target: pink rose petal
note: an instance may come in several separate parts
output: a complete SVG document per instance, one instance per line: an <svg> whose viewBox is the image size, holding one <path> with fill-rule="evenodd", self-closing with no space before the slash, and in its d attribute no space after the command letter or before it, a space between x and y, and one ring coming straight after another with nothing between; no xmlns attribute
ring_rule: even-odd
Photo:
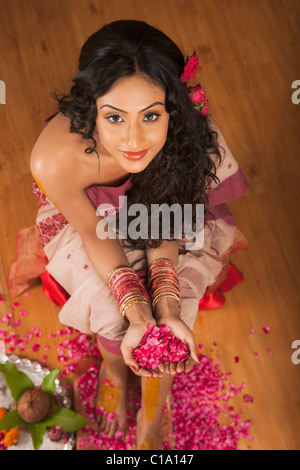
<svg viewBox="0 0 300 470"><path fill-rule="evenodd" d="M246 393L243 397L244 404L245 403L253 403L253 401L254 401L252 396L247 394Z"/></svg>
<svg viewBox="0 0 300 470"><path fill-rule="evenodd" d="M141 368L153 370L157 368L160 362L165 362L169 363L176 362L181 362L186 360L189 353L188 348L185 343L184 343L174 336L167 325L155 326L149 323L147 330L138 347L133 352L133 357Z"/></svg>

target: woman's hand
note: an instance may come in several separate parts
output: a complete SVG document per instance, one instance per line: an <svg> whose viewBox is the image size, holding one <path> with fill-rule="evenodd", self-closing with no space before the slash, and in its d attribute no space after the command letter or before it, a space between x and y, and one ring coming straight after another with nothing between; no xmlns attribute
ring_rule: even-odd
<svg viewBox="0 0 300 470"><path fill-rule="evenodd" d="M165 372L168 374L174 375L181 372L188 372L194 367L195 363L199 363L197 346L193 332L190 329L179 316L179 311L177 302L173 303L173 299L164 299L165 303L161 300L157 305L157 310L155 316L157 325L167 325L171 330L175 337L184 342L189 347L190 355L186 361L175 363L164 363Z"/></svg>
<svg viewBox="0 0 300 470"><path fill-rule="evenodd" d="M156 322L152 315L150 308L144 304L136 304L127 310L127 317L130 324L121 344L121 350L125 364L129 366L136 375L151 378L161 378L163 374L161 370L158 369L154 370L141 369L138 364L134 359L132 354L134 349L138 346L147 330L147 327L149 323L156 325ZM159 368L164 370L164 366Z"/></svg>
<svg viewBox="0 0 300 470"><path fill-rule="evenodd" d="M181 372L188 372L194 367L195 363L199 363L197 352L197 347L195 339L193 334L189 327L181 320L179 316L167 316L165 317L161 317L157 322L158 325L167 325L171 330L175 337L184 342L188 346L190 353L188 359L184 361L176 363L165 363L165 372L168 374L174 375Z"/></svg>

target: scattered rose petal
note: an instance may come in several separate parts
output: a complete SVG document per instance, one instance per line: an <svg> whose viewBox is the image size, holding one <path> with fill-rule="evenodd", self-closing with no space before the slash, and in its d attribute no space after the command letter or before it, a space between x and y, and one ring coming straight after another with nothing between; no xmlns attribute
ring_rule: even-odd
<svg viewBox="0 0 300 470"><path fill-rule="evenodd" d="M267 351L269 355L272 355L273 353L273 351L270 347Z"/></svg>
<svg viewBox="0 0 300 470"><path fill-rule="evenodd" d="M239 357L237 356L234 357L234 362L237 363L239 362Z"/></svg>
<svg viewBox="0 0 300 470"><path fill-rule="evenodd" d="M258 353L256 352L254 352L254 357L258 357Z"/></svg>
<svg viewBox="0 0 300 470"><path fill-rule="evenodd" d="M12 318L12 314L10 314L12 313L8 314L4 316L1 318L1 322L8 324L9 324Z"/></svg>
<svg viewBox="0 0 300 470"><path fill-rule="evenodd" d="M255 328L251 328L250 331L251 334L254 334L256 332Z"/></svg>
<svg viewBox="0 0 300 470"><path fill-rule="evenodd" d="M249 434L250 420L243 422L240 414L236 413L233 408L226 405L229 400L239 394L245 386L244 382L239 387L234 384L229 384L229 390L226 390L226 382L228 373L223 373L218 365L213 363L212 359L203 355L199 357L200 363L195 365L193 369L187 374L183 373L175 376L171 392L171 401L172 419L176 450L229 450L238 449L239 438L253 439ZM220 424L219 419L224 412L232 419L232 424L225 426Z"/></svg>
<svg viewBox="0 0 300 470"><path fill-rule="evenodd" d="M7 333L4 329L0 328L0 338L6 338L7 334Z"/></svg>
<svg viewBox="0 0 300 470"><path fill-rule="evenodd" d="M252 396L248 394L245 394L243 397L244 404L245 403L253 403L253 401L254 401Z"/></svg>
<svg viewBox="0 0 300 470"><path fill-rule="evenodd" d="M270 327L263 327L262 329L267 335L270 331Z"/></svg>

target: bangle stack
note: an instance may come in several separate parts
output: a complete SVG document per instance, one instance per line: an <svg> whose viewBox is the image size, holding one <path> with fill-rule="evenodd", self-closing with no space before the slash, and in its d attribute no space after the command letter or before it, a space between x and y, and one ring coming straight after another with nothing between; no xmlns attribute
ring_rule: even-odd
<svg viewBox="0 0 300 470"><path fill-rule="evenodd" d="M162 298L166 297L170 297L175 298L178 302L180 307L181 297L179 283L176 266L170 259L164 258L158 258L151 263L148 270L148 288L152 303L152 308L154 313L157 302Z"/></svg>
<svg viewBox="0 0 300 470"><path fill-rule="evenodd" d="M122 318L126 320L126 312L129 307L136 303L144 303L148 305L147 294L143 285L135 271L131 268L127 266L119 266L108 274L107 278L107 282L113 294L117 301L118 307Z"/></svg>

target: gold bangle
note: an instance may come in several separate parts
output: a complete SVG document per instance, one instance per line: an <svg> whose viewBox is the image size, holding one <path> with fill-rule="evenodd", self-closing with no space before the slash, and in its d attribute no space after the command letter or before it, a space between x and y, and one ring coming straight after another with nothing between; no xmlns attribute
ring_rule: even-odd
<svg viewBox="0 0 300 470"><path fill-rule="evenodd" d="M151 270L155 264L155 263L160 262L165 262L171 264L175 270L177 269L176 265L174 263L171 259L165 258L158 258L153 261L152 262L149 267L148 270Z"/></svg>
<svg viewBox="0 0 300 470"><path fill-rule="evenodd" d="M126 312L129 307L137 303L141 303L148 304L148 303L149 302L144 299L133 299L132 301L127 304L122 308L120 312L123 319L126 320L124 319L128 320L126 316Z"/></svg>
<svg viewBox="0 0 300 470"><path fill-rule="evenodd" d="M178 301L180 307L180 298L179 296L175 294L170 292L165 292L167 293L162 293L155 297L152 302L152 307L154 311L155 309L156 305L158 301L165 297L169 297L174 298Z"/></svg>
<svg viewBox="0 0 300 470"><path fill-rule="evenodd" d="M167 285L169 286L160 286L156 288L153 292L152 299L154 299L159 295L163 294L164 293L172 293L178 295L179 299L180 297L180 293L179 289L171 285Z"/></svg>
<svg viewBox="0 0 300 470"><path fill-rule="evenodd" d="M134 270L130 267L126 265L120 265L118 266L108 273L107 278L106 276L106 280L107 284L109 284L112 277L117 271L122 269L126 268L131 271L133 271Z"/></svg>
<svg viewBox="0 0 300 470"><path fill-rule="evenodd" d="M124 308L125 305L126 307L126 304L132 300L137 299L146 300L144 296L139 294L131 294L133 295L129 295L126 299L124 299L120 306L120 310Z"/></svg>

